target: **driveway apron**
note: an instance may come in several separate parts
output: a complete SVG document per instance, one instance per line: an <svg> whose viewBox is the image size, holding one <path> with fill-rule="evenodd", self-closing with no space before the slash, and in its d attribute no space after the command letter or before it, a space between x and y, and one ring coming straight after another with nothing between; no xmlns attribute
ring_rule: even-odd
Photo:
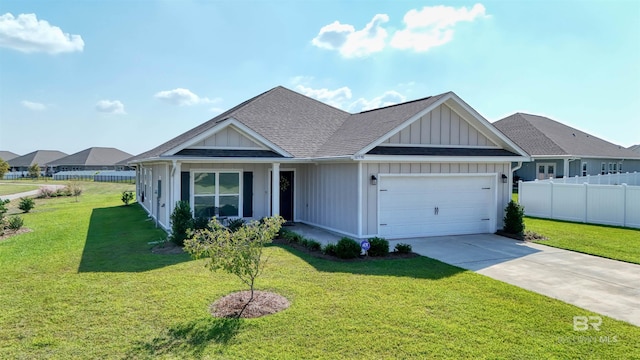
<svg viewBox="0 0 640 360"><path fill-rule="evenodd" d="M414 252L432 258L532 291L575 305L581 308L640 326L640 265L632 264L521 241L514 240L491 234L479 234L477 235L449 236L390 241L392 249L398 242L411 244ZM586 314L574 314L580 316Z"/></svg>

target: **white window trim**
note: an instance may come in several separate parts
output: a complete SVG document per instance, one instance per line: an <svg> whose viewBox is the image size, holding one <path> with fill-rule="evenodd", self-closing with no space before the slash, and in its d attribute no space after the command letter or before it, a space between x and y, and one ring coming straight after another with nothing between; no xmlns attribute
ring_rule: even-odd
<svg viewBox="0 0 640 360"><path fill-rule="evenodd" d="M192 213L195 217L195 175L202 173L211 173L215 174L215 190L214 194L197 195L200 196L214 196L214 206L219 209L220 196L235 196L235 194L220 194L219 189L219 177L220 173L233 173L238 174L239 183L238 204L238 215L229 217L236 218L242 218L244 213L243 210L243 170L237 169L194 169L190 171L190 204L192 211Z"/></svg>
<svg viewBox="0 0 640 360"><path fill-rule="evenodd" d="M547 162L549 163L537 163L536 166L536 178L537 180L540 173L539 170L540 165L545 167L545 174L544 172L545 177L542 179L544 180L548 179L548 170L549 166L553 166L554 172L553 171L553 176L555 179L557 172L556 173L557 168L557 164L552 162Z"/></svg>
<svg viewBox="0 0 640 360"><path fill-rule="evenodd" d="M582 162L581 165L581 176L587 176L588 174L588 163L586 162Z"/></svg>

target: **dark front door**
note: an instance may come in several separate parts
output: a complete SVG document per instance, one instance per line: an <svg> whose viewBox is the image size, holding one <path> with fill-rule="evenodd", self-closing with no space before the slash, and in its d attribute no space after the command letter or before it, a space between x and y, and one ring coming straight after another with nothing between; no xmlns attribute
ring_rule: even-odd
<svg viewBox="0 0 640 360"><path fill-rule="evenodd" d="M294 211L293 207L294 201L294 171L281 171L280 174L280 207L279 211L281 216L288 221L293 221L294 217Z"/></svg>

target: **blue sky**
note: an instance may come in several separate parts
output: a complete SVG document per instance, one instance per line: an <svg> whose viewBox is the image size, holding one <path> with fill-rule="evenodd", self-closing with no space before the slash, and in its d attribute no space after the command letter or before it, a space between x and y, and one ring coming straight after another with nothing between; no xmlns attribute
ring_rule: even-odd
<svg viewBox="0 0 640 360"><path fill-rule="evenodd" d="M543 115L626 147L640 142L640 1L485 1L481 2L385 1L65 1L4 1L0 5L0 149L23 154L39 149L62 151L71 154L93 146L115 147L133 154L144 152L238 104L279 84L351 112L453 91L490 121L496 121L517 111Z"/></svg>

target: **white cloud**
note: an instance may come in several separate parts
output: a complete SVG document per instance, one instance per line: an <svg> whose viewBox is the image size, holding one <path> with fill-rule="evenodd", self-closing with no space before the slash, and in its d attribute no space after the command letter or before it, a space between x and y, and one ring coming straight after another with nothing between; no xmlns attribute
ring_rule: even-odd
<svg viewBox="0 0 640 360"><path fill-rule="evenodd" d="M334 90L330 90L326 88L314 89L300 84L295 87L296 90L304 95L311 97L320 101L338 108L344 108L346 102L350 100L352 96L351 90L347 87L342 87Z"/></svg>
<svg viewBox="0 0 640 360"><path fill-rule="evenodd" d="M155 94L154 97L160 100L174 105L185 106L189 106L198 104L215 103L222 101L220 98L211 99L204 97L200 97L187 89L181 88L176 88L176 89L164 91L161 91Z"/></svg>
<svg viewBox="0 0 640 360"><path fill-rule="evenodd" d="M46 109L46 105L40 103L24 100L20 102L25 108L36 111L42 111Z"/></svg>
<svg viewBox="0 0 640 360"><path fill-rule="evenodd" d="M406 13L403 19L405 28L396 32L392 38L390 44L392 47L400 49L411 49L417 52L424 52L434 47L440 46L450 42L453 38L454 32L453 27L460 22L471 22L479 18L483 18L487 17L485 7L479 3L474 5L471 9L464 7L456 8L442 5L429 7L429 6L424 7L420 11L413 9Z"/></svg>
<svg viewBox="0 0 640 360"><path fill-rule="evenodd" d="M372 53L378 52L384 49L387 36L387 31L380 25L389 21L388 15L384 14L377 14L373 18L362 30L356 30L352 25L346 24L341 24L338 20L321 28L319 34L312 40L312 44L318 47L331 50L338 50L342 56L347 58L367 56Z"/></svg>
<svg viewBox="0 0 640 360"><path fill-rule="evenodd" d="M38 20L35 14L21 14L16 17L9 13L0 16L0 46L20 51L26 53L43 52L54 54L66 52L83 51L84 43L80 35L71 35L62 31L59 27L50 25L46 20Z"/></svg>
<svg viewBox="0 0 640 360"><path fill-rule="evenodd" d="M96 110L99 112L115 114L126 114L123 103L117 100L101 100L96 103Z"/></svg>
<svg viewBox="0 0 640 360"><path fill-rule="evenodd" d="M398 104L406 101L406 97L398 92L391 90L392 91L387 91L382 95L369 100L362 98L360 98L354 102L349 105L349 111L353 112L357 112L380 108L383 107Z"/></svg>

